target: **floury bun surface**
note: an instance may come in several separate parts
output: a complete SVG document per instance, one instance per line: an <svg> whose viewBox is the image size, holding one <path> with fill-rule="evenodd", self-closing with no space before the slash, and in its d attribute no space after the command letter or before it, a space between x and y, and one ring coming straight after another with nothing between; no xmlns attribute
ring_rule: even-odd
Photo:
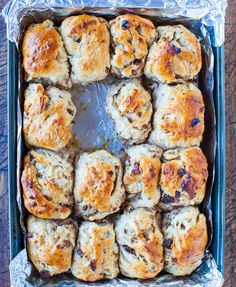
<svg viewBox="0 0 236 287"><path fill-rule="evenodd" d="M39 149L35 150L31 150L24 159L24 167L21 179L23 190L23 197L25 206L29 212L39 217L44 218L64 219L70 215L72 211L73 201L72 193L73 183L73 168L71 163L66 158L66 154L62 155L56 153L45 149Z"/></svg>
<svg viewBox="0 0 236 287"><path fill-rule="evenodd" d="M27 249L29 257L36 268L39 272L42 277L47 277L67 271L71 267L72 261L72 253L75 246L75 240L76 240L78 225L70 218L63 220L53 220L43 219L30 215L27 220Z"/></svg>
<svg viewBox="0 0 236 287"><path fill-rule="evenodd" d="M158 186L159 182L159 177L161 164L160 159L162 155L162 150L156 146L145 144L131 147L126 150L127 156L125 163L125 171L123 180L125 188L128 193L129 202L131 206L135 208L140 207L148 207L153 208L159 202L160 196L160 190Z"/></svg>
<svg viewBox="0 0 236 287"><path fill-rule="evenodd" d="M71 270L74 276L81 280L88 281L95 281L105 279L112 279L117 277L119 273L118 260L118 248L117 244L115 240L115 233L112 224L106 223L100 224L92 222L83 222L79 228L79 232L78 239L76 247L74 251L73 261Z"/></svg>
<svg viewBox="0 0 236 287"><path fill-rule="evenodd" d="M76 113L76 108L72 101L71 95L69 92L50 86L46 89L40 84L30 84L25 92L23 127L25 141L28 146L41 147L57 151L65 147L69 142L72 137L71 129L72 123Z"/></svg>
<svg viewBox="0 0 236 287"><path fill-rule="evenodd" d="M125 198L125 190L123 186L122 179L123 174L121 160L104 150L100 150L95 152L82 154L76 164L75 177L74 194L76 210L77 214L91 221L101 219L108 215L118 211Z"/></svg>
<svg viewBox="0 0 236 287"><path fill-rule="evenodd" d="M146 279L155 277L163 268L163 237L158 224L156 215L154 210L143 208L138 208L131 211L126 210L117 222L116 225L115 231L120 250L119 264L121 272L124 275L131 278L135 278Z"/></svg>
<svg viewBox="0 0 236 287"><path fill-rule="evenodd" d="M42 23L30 25L25 34L23 41L22 51L23 55L23 65L26 73L25 76L26 81L37 80L45 80L47 83L52 84L60 85L64 87L71 87L71 83L69 71L69 66L67 53L66 53L62 39L58 32L54 27L54 25L52 21L47 20Z"/></svg>
<svg viewBox="0 0 236 287"><path fill-rule="evenodd" d="M110 66L110 34L108 28L108 24L105 19L98 17L83 14L78 16L72 16L67 18L63 21L60 29L65 45L67 51L69 55L69 59L71 64L71 78L73 83L85 83L103 80L108 74Z"/></svg>
<svg viewBox="0 0 236 287"><path fill-rule="evenodd" d="M201 68L202 64L201 47L199 42L195 35L182 25L178 25L174 26L161 26L157 28L158 37L156 42L154 42L149 51L145 67L145 75L150 78L159 82L168 84L177 82L181 82L193 79L199 72Z"/></svg>
<svg viewBox="0 0 236 287"><path fill-rule="evenodd" d="M185 207L183 208L179 208L164 214L162 225L162 229L165 240L164 242L165 252L165 265L164 270L176 276L182 276L191 274L201 263L208 240L207 231L206 219L204 215L200 213L197 207Z"/></svg>
<svg viewBox="0 0 236 287"><path fill-rule="evenodd" d="M125 80L118 83L112 86L107 96L106 105L106 109L109 114L114 121L116 131L119 137L122 142L129 145L141 143L146 140L151 129L152 105L151 101L151 97L148 91L143 88L141 81L136 79L130 80Z"/></svg>
<svg viewBox="0 0 236 287"><path fill-rule="evenodd" d="M192 83L188 83L184 84L180 84L173 86L169 86L165 84L161 85L155 89L153 95L155 99L154 108L153 127L149 138L150 142L166 149L178 147L187 147L197 145L197 147L201 143L204 130L204 112L205 108L201 91Z"/></svg>
<svg viewBox="0 0 236 287"><path fill-rule="evenodd" d="M196 205L201 203L205 195L207 178L208 178L208 166L206 158L200 148L196 147L190 147L192 148L180 149L175 149L166 151L163 156L164 162L161 167L160 186L162 195L160 201L159 206L164 209L170 209L174 207L184 206L191 205Z"/></svg>
<svg viewBox="0 0 236 287"><path fill-rule="evenodd" d="M136 15L126 14L125 15L121 15L114 19L110 21L110 27L112 39L112 43L114 51L112 56L111 63L111 72L122 78L126 77L130 78L134 78L139 77L143 74L143 70L146 57L148 53L148 49L152 44L156 38L157 34L155 28L153 24L150 20L144 18Z"/></svg>

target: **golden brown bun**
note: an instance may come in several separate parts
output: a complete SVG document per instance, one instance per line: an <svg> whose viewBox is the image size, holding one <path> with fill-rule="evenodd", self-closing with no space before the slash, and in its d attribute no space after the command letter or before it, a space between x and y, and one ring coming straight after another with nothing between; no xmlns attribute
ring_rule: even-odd
<svg viewBox="0 0 236 287"><path fill-rule="evenodd" d="M67 56L62 39L58 32L53 26L53 22L47 20L42 23L30 25L25 34L23 41L22 51L23 53L23 64L26 74L26 81L34 80L38 80L42 79L46 81L51 84L58 84L65 87L71 87L71 83L69 73L69 65Z"/></svg>
<svg viewBox="0 0 236 287"><path fill-rule="evenodd" d="M126 150L127 156L125 163L125 171L123 181L130 200L130 205L135 208L140 207L147 207L152 208L158 203L160 198L159 179L160 170L161 166L160 159L162 155L162 150L156 146L145 144L133 146Z"/></svg>
<svg viewBox="0 0 236 287"><path fill-rule="evenodd" d="M78 16L72 16L67 18L63 21L60 29L65 45L67 52L68 52L72 70L71 77L73 83L88 82L103 80L108 74L110 66L110 53L109 49L110 45L110 36L108 28L108 23L103 18L87 15L80 15Z"/></svg>
<svg viewBox="0 0 236 287"><path fill-rule="evenodd" d="M73 275L79 279L85 281L89 281L93 282L98 280L107 279L112 279L117 277L119 273L118 260L118 248L117 244L115 240L115 233L112 224L100 224L92 222L83 222L79 228L79 233L78 238L77 245L74 252L73 261L71 270Z"/></svg>
<svg viewBox="0 0 236 287"><path fill-rule="evenodd" d="M154 109L155 109L153 121L153 129L149 138L152 143L162 147L162 148L166 149L178 147L187 147L197 145L199 145L202 140L202 135L204 131L204 105L202 93L194 84L190 83L180 84L174 86L162 85L155 89L154 94L155 100Z"/></svg>
<svg viewBox="0 0 236 287"><path fill-rule="evenodd" d="M111 32L114 49L114 53L111 60L112 72L120 77L126 77L133 78L141 76L143 73L143 69L145 61L148 51L148 49L156 38L157 33L153 24L150 20L144 18L136 15L128 14L124 14L126 15L121 15L114 19L110 21Z"/></svg>
<svg viewBox="0 0 236 287"><path fill-rule="evenodd" d="M69 142L72 136L71 130L72 122L75 116L76 110L71 98L71 94L68 92L51 86L46 89L40 84L30 84L25 91L24 111L23 128L25 141L28 146L41 147L57 151L65 147Z"/></svg>
<svg viewBox="0 0 236 287"><path fill-rule="evenodd" d="M76 235L78 227L76 223L70 218L63 220L53 220L43 219L30 215L27 220L27 249L29 257L36 268L39 272L42 277L47 277L67 271L71 267L72 259L72 253L75 246Z"/></svg>
<svg viewBox="0 0 236 287"><path fill-rule="evenodd" d="M92 153L83 153L76 164L75 177L74 194L76 209L77 213L85 219L87 219L91 221L101 219L108 215L118 211L125 198L125 192L122 181L122 167L120 159L104 150L100 150Z"/></svg>
<svg viewBox="0 0 236 287"><path fill-rule="evenodd" d="M129 145L141 143L146 140L151 129L152 105L151 101L151 97L148 91L144 89L140 81L136 79L130 80L125 80L118 83L112 86L107 96L106 100L107 104L106 109L114 121L117 133L121 141L125 144Z"/></svg>
<svg viewBox="0 0 236 287"><path fill-rule="evenodd" d="M172 211L164 214L162 227L163 233L165 239L164 243L165 251L165 265L164 269L168 272L176 276L182 276L191 274L201 263L202 258L208 241L206 219L204 215L199 213L198 208L194 207L185 207L183 208L179 208Z"/></svg>
<svg viewBox="0 0 236 287"><path fill-rule="evenodd" d="M188 29L181 25L177 25L175 26L161 26L157 28L158 38L156 42L150 48L145 67L145 72L146 76L155 80L162 83L168 83L183 82L187 80L193 79L199 72L201 68L202 62L201 49L200 44L198 40L193 33L191 33Z"/></svg>
<svg viewBox="0 0 236 287"><path fill-rule="evenodd" d="M73 178L72 174L73 170L71 163L60 155L48 150L39 149L37 150L31 150L25 158L24 161L24 168L21 179L23 191L23 197L25 206L30 213L42 218L48 218L63 219L69 216L72 210L73 200L72 196Z"/></svg>
<svg viewBox="0 0 236 287"><path fill-rule="evenodd" d="M174 207L200 204L205 196L206 184L208 176L208 167L206 158L199 147L193 147L192 148L182 149L169 150L164 153L163 157L165 161L162 165L161 170L160 186L162 194L160 201L159 206L164 209L170 209Z"/></svg>
<svg viewBox="0 0 236 287"><path fill-rule="evenodd" d="M115 231L120 250L119 266L122 274L128 277L133 278L147 279L155 277L163 268L163 237L159 227L156 215L154 210L146 208L138 208L131 211L125 211L117 221Z"/></svg>

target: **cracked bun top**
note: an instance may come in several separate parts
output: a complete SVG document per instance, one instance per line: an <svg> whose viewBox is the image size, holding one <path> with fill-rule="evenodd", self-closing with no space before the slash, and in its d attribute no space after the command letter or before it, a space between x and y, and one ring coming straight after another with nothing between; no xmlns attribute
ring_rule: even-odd
<svg viewBox="0 0 236 287"><path fill-rule="evenodd" d="M68 59L61 36L55 28L53 22L49 20L45 20L43 23L30 25L25 34L23 41L22 51L23 55L23 65L26 73L25 77L26 81L37 80L45 80L47 83L59 85L65 87L71 87L71 82L69 72L69 66Z"/></svg>
<svg viewBox="0 0 236 287"><path fill-rule="evenodd" d="M117 277L119 273L118 260L118 247L115 238L115 233L112 224L106 223L85 222L80 225L78 239L76 247L74 251L73 261L71 271L74 276L81 280L94 282L92 281L107 279L112 279Z"/></svg>
<svg viewBox="0 0 236 287"><path fill-rule="evenodd" d="M25 206L29 212L39 217L44 218L64 219L70 215L72 211L73 201L72 193L73 183L73 169L72 165L67 158L67 153L62 155L45 149L30 150L24 160L24 168L22 174L21 180L23 191L23 197Z"/></svg>
<svg viewBox="0 0 236 287"><path fill-rule="evenodd" d="M157 28L158 37L156 42L154 42L150 49L148 54L144 72L147 77L162 83L166 83L168 84L172 83L183 82L187 80L192 80L199 72L201 68L202 64L201 47L199 42L195 35L182 25L178 25L174 26L161 26Z"/></svg>
<svg viewBox="0 0 236 287"><path fill-rule="evenodd" d="M75 242L78 228L77 224L70 218L62 220L55 220L43 219L30 215L27 220L27 249L29 257L36 268L39 272L42 277L46 278L56 274L59 274L67 271L71 267L72 259L72 253L75 246Z"/></svg>
<svg viewBox="0 0 236 287"><path fill-rule="evenodd" d="M143 74L143 70L146 57L148 53L148 49L156 38L157 33L153 24L150 20L144 18L136 15L128 14L124 14L126 15L121 15L114 19L110 21L110 25L113 47L114 50L111 61L111 72L120 77L134 78L139 77Z"/></svg>
<svg viewBox="0 0 236 287"><path fill-rule="evenodd" d="M133 79L120 82L112 86L107 96L106 105L106 109L109 114L114 121L116 131L121 141L125 144L129 145L141 143L146 140L151 129L152 105L151 101L151 97L148 91L144 89L140 81L136 79Z"/></svg>
<svg viewBox="0 0 236 287"><path fill-rule="evenodd" d="M161 85L157 88L155 90L153 94L155 99L154 108L153 129L150 135L149 139L152 143L162 147L162 148L166 149L178 147L187 147L196 145L199 146L202 140L202 136L204 131L204 112L205 108L201 91L192 83L187 83L185 84L180 84L173 86L169 86L165 84Z"/></svg>
<svg viewBox="0 0 236 287"><path fill-rule="evenodd" d="M23 124L24 138L28 147L41 147L57 151L65 147L69 142L72 137L71 129L72 123L76 113L76 108L72 101L71 95L69 92L50 86L45 89L41 84L30 84L24 94L25 99L24 104L24 113Z"/></svg>
<svg viewBox="0 0 236 287"><path fill-rule="evenodd" d="M125 198L125 192L122 181L122 173L123 175L121 160L104 150L100 150L95 152L82 154L76 164L75 175L74 195L77 214L90 221L101 219L108 215L118 211Z"/></svg>
<svg viewBox="0 0 236 287"><path fill-rule="evenodd" d="M102 18L83 14L78 16L72 16L65 19L62 23L60 30L68 53L71 66L71 78L73 83L92 82L102 80L107 76L110 66L110 34L108 28L108 24L106 20Z"/></svg>

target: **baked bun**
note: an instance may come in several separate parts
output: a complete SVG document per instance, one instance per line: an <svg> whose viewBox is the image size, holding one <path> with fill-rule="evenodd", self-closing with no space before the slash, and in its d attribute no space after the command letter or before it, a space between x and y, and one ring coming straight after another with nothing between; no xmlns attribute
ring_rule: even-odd
<svg viewBox="0 0 236 287"><path fill-rule="evenodd" d="M67 18L63 21L60 29L65 45L67 52L68 52L72 70L71 77L73 83L92 82L102 80L107 76L110 66L110 54L109 50L110 44L110 36L108 28L108 23L103 18L87 15L80 15L78 16L72 16Z"/></svg>
<svg viewBox="0 0 236 287"><path fill-rule="evenodd" d="M100 150L95 152L82 154L76 164L75 178L74 195L77 214L81 215L83 218L91 221L101 219L110 214L117 212L125 198L125 191L122 182L122 168L121 161L116 157L104 150Z"/></svg>
<svg viewBox="0 0 236 287"><path fill-rule="evenodd" d="M201 92L194 84L188 83L190 84L180 84L175 86L161 85L154 90L155 104L155 109L153 123L153 129L150 135L150 141L155 144L164 148L165 149L177 147L187 147L197 145L199 145L202 140L202 135L204 131L204 104Z"/></svg>
<svg viewBox="0 0 236 287"><path fill-rule="evenodd" d="M157 222L157 218L153 210L145 208L137 208L130 212L126 211L117 222L115 230L116 231L116 235L120 250L119 264L121 272L124 275L131 278L135 278L146 279L155 277L163 268L163 237Z"/></svg>
<svg viewBox="0 0 236 287"><path fill-rule="evenodd" d="M23 128L25 141L28 146L42 147L57 151L65 147L72 137L71 129L72 123L76 113L76 109L73 103L69 92L53 87L49 87L46 89L40 84L30 84L25 91L24 111Z"/></svg>
<svg viewBox="0 0 236 287"><path fill-rule="evenodd" d="M57 84L66 87L71 87L71 82L69 72L69 66L67 54L65 50L63 42L61 37L57 31L53 26L53 22L46 19L43 23L30 25L25 34L23 41L22 51L23 55L23 65L26 73L25 78L26 81L35 80L44 80L51 84Z"/></svg>
<svg viewBox="0 0 236 287"><path fill-rule="evenodd" d="M75 246L76 235L78 227L76 223L70 218L63 220L53 220L43 219L30 215L27 220L27 247L28 255L31 260L33 264L39 272L42 277L47 277L67 271L71 267L72 259L72 253Z"/></svg>
<svg viewBox="0 0 236 287"><path fill-rule="evenodd" d="M144 71L146 76L155 80L162 83L172 83L181 82L193 79L199 72L201 68L202 64L201 47L199 42L195 35L182 25L177 25L175 26L161 26L157 28L158 38L156 42L154 42L149 51Z"/></svg>
<svg viewBox="0 0 236 287"><path fill-rule="evenodd" d="M191 148L183 149L179 149L169 150L165 152L163 157L165 161L162 165L161 169L160 186L162 195L160 201L159 206L163 209L170 209L174 207L192 205L196 205L201 203L205 195L206 186L206 182L208 177L208 166L206 158L199 147L193 147Z"/></svg>
<svg viewBox="0 0 236 287"><path fill-rule="evenodd" d="M92 222L83 222L79 228L79 234L78 238L77 245L74 251L73 261L71 270L74 276L81 280L86 281L95 281L105 279L112 279L117 277L119 273L118 262L118 247L115 240L115 233L113 229L113 225L108 223L100 224Z"/></svg>
<svg viewBox="0 0 236 287"><path fill-rule="evenodd" d="M169 212L164 213L163 220L162 229L163 227L165 257L165 265L164 269L168 272L176 276L182 276L191 274L201 263L202 258L208 241L206 219L204 215L199 212L198 208L194 207L186 207L182 208L179 208Z"/></svg>
<svg viewBox="0 0 236 287"><path fill-rule="evenodd" d="M140 81L136 79L121 81L118 85L112 86L108 95L107 96L107 104L106 109L114 121L117 134L122 142L129 145L141 143L146 140L151 129L152 105L151 101L151 97L148 91L144 89Z"/></svg>
<svg viewBox="0 0 236 287"><path fill-rule="evenodd" d="M153 23L149 20L136 15L126 14L125 15L121 15L114 19L110 21L110 25L112 40L114 51L111 61L111 65L112 67L111 71L115 74L120 77L128 77L130 78L139 77L143 74L143 70L146 57L148 53L148 49L152 44L156 38L157 34Z"/></svg>
<svg viewBox="0 0 236 287"><path fill-rule="evenodd" d="M72 211L73 200L72 196L73 182L73 168L71 163L65 158L63 158L60 154L47 150L40 149L36 150L31 150L24 159L24 168L21 179L24 203L28 211L36 216L43 218L48 218L63 219L69 216Z"/></svg>
<svg viewBox="0 0 236 287"><path fill-rule="evenodd" d="M162 155L162 150L156 146L145 144L131 147L126 150L127 156L125 163L125 171L123 181L130 200L129 204L135 208L140 207L148 207L152 208L159 202L160 196L160 190L158 186L159 181L160 167L161 166L160 159Z"/></svg>

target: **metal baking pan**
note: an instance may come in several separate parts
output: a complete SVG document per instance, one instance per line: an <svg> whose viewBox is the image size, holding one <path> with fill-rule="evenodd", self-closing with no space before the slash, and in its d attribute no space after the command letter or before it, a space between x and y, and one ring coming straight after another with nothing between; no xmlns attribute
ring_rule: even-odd
<svg viewBox="0 0 236 287"><path fill-rule="evenodd" d="M215 107L216 123L216 144L215 177L213 189L210 203L212 211L213 227L213 238L209 247L209 249L213 256L221 273L224 273L224 229L225 207L225 122L224 99L224 46L219 47L212 47L214 56L214 91L213 95ZM8 124L9 128L8 133L8 167L9 171L8 176L9 200L10 243L10 256L12 260L24 247L24 239L20 224L20 214L17 201L17 193L19 173L16 167L17 165L17 146L21 145L20 134L18 129L17 118L19 100L18 96L19 90L19 83L18 79L20 62L19 64L19 54L15 44L9 41L8 42Z"/></svg>

